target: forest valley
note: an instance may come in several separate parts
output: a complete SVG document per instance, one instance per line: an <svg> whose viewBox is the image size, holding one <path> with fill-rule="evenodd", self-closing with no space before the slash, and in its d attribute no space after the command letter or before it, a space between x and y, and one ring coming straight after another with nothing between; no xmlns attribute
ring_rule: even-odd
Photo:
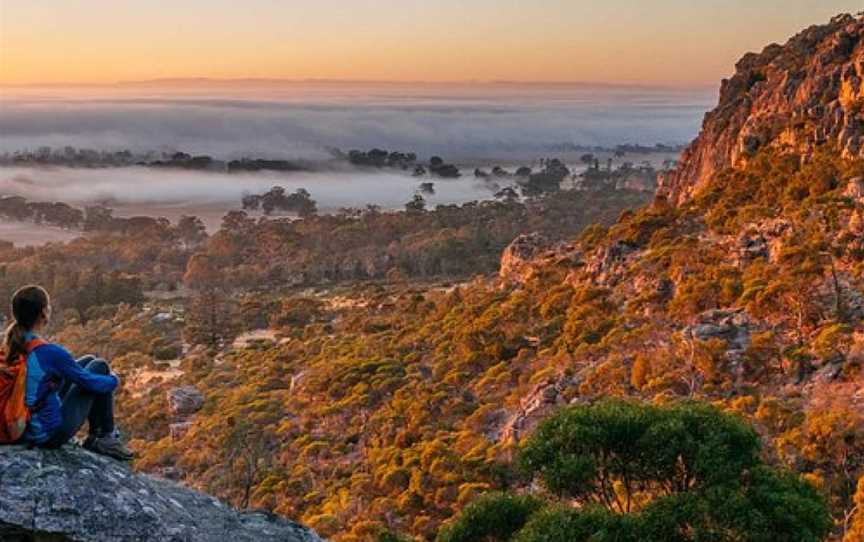
<svg viewBox="0 0 864 542"><path fill-rule="evenodd" d="M855 493L864 465L864 395L861 391L864 232L863 161L843 159L826 147L810 162L772 151L761 154L744 169L724 172L692 201L675 207L662 197L641 208L641 192L563 191L528 203L494 202L391 213L371 211L351 215L253 220L240 211L229 213L217 233L162 223L125 233L94 233L71 242L36 248L3 248L0 285L7 295L20 283L36 281L53 291L56 314L51 336L75 352L98 352L110 358L126 382L117 406L142 470L182 480L244 507L265 508L300 520L335 540L374 540L391 535L434 540L443 524L481 494L529 486L513 459L540 420L568 404L589 405L610 395L662 405L688 399L708 402L751 423L759 431L762 462L801 474L830 502L836 538L859 527Z"/></svg>
<svg viewBox="0 0 864 542"><path fill-rule="evenodd" d="M308 477L313 471L296 476L278 464L280 455L289 454L284 426L296 410L313 419L314 410L285 402L288 397L313 402L329 375L308 373L301 367L314 365L312 357L332 355L319 350L331 336L362 344L373 336L383 340L395 316L428 295L445 298L476 281L486 284L497 273L501 253L513 239L527 232L542 232L543 243L564 242L592 223L612 224L624 209L642 206L651 195L640 190L582 191L565 190L530 198L441 206L428 210L411 202L403 212L384 212L374 208L301 218L265 217L254 219L243 211L228 212L219 231L209 236L195 217L183 217L175 224L159 219L117 219L95 208L87 208L85 235L69 243L32 247L2 246L0 286L7 296L24 280L44 284L53 294L52 338L76 352L97 352L109 358L126 383L118 399L118 412L131 443L142 456L136 467L210 490L241 507L266 508L306 520L328 536L352 530L355 523L354 506L335 516L319 510L331 488ZM388 359L393 353L382 351L371 360L345 352L325 363L345 363L355 385L362 381L379 400L391 392L378 387L377 379L386 377L386 388L408 383L407 364ZM306 434L307 444L289 439L296 446L327 442L326 432L342 433L349 427L357 446L360 433L374 439L375 430L362 431L349 418L372 415L373 404L357 396L342 413ZM376 522L373 515L366 523L364 538L377 529L409 531L405 518ZM332 471L335 454L326 461L292 458L323 472ZM195 469L175 454L183 450L200 455ZM230 406L213 403L220 393L243 397ZM350 470L357 452L347 450L337 460ZM292 492L299 501L289 503L287 490L275 488L289 482L298 484ZM236 369L237 356L254 363L245 369ZM326 394L354 394L348 389L334 388ZM213 446L233 456L216 459ZM210 411L222 413L200 426ZM318 502L314 508L300 502L304 497ZM230 378L212 386L203 380ZM260 500L266 482L269 502ZM218 465L209 475L196 471ZM208 424L216 424L224 433L212 432ZM311 498L312 484L322 493Z"/></svg>
<svg viewBox="0 0 864 542"><path fill-rule="evenodd" d="M291 220L229 212L220 230L208 236L194 219L120 231L95 231L70 243L0 250L0 296L25 283L40 282L53 293L56 316L50 336L76 353L108 356L125 381L117 406L140 470L180 480L244 507L265 509L297 519L336 541L460 540L723 540L863 540L864 534L864 164L860 126L864 126L864 22L847 15L741 60L698 138L650 202L644 192L624 190L565 190L529 198L388 212L372 209Z"/></svg>

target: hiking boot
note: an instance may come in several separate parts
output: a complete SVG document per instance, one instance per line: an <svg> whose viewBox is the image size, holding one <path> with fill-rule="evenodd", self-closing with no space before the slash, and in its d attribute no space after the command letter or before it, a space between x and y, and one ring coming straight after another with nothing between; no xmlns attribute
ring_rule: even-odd
<svg viewBox="0 0 864 542"><path fill-rule="evenodd" d="M121 461L131 461L134 457L134 453L128 449L119 437L115 435L101 436L103 437L88 436L85 440L82 446L89 451L102 455L108 456Z"/></svg>

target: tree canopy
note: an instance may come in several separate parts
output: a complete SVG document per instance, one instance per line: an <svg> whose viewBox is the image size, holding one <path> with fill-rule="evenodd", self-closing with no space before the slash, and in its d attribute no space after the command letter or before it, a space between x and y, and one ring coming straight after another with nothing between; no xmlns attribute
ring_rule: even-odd
<svg viewBox="0 0 864 542"><path fill-rule="evenodd" d="M794 475L764 464L760 458L760 441L754 429L744 422L707 404L688 401L661 407L622 400L606 400L593 405L567 407L544 421L519 452L518 462L539 495L489 494L478 499L439 535L439 542L463 542L482 540L499 542L702 541L774 541L806 542L822 540L832 527L827 505L814 487Z"/></svg>

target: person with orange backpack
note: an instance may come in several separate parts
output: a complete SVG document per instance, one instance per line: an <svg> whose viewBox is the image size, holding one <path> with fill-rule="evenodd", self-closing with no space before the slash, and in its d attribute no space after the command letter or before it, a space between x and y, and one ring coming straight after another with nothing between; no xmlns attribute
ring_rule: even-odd
<svg viewBox="0 0 864 542"><path fill-rule="evenodd" d="M51 312L50 297L43 287L30 285L20 288L12 297L11 309L14 320L7 330L5 338L6 355L5 363L0 363L0 443L23 442L32 446L56 449L71 440L84 424L88 422L89 435L82 444L87 450L121 460L129 460L134 456L121 441L114 425L114 390L119 386L119 378L111 372L108 362L89 355L77 360L64 348L41 339L38 334L48 323Z"/></svg>

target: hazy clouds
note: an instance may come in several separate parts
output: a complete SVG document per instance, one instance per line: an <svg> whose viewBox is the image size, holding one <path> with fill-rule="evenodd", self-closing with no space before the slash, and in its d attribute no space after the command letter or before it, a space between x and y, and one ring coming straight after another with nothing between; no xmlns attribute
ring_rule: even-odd
<svg viewBox="0 0 864 542"><path fill-rule="evenodd" d="M363 207L370 203L389 209L401 208L416 192L421 181L403 173L381 172L329 172L281 174L269 173L227 174L133 167L104 169L30 168L0 168L0 194L19 195L34 201L61 201L80 207L96 203L104 203L114 208L119 216L140 214L166 217L174 220L185 213L201 216L212 230L227 210L239 208L243 193L262 193L276 185L284 186L290 193L299 188L307 188L324 213L343 207ZM441 203L457 203L490 198L494 189L467 176L456 180L435 180L435 195L424 195L431 206Z"/></svg>
<svg viewBox="0 0 864 542"><path fill-rule="evenodd" d="M249 153L288 158L326 159L328 148L369 148L374 146L418 152L422 156L439 153L451 159L526 157L537 156L560 144L595 145L675 143L687 142L696 134L703 113L714 99L713 92L563 85L555 87L511 86L447 87L337 86L315 85L311 88L244 92L130 92L87 99L70 99L38 95L4 99L0 108L0 152L48 145L54 147L69 145L102 149L130 148L138 151L176 149L228 157Z"/></svg>
<svg viewBox="0 0 864 542"><path fill-rule="evenodd" d="M0 104L0 151L70 146L109 150L181 150L224 158L251 155L279 158L333 161L329 149L380 148L417 152L422 160L435 153L461 165L465 175L459 180L435 180L435 194L426 197L430 205L490 198L495 188L478 183L471 174L473 166L532 164L539 157L564 154L551 148L568 144L611 146L624 143L684 143L696 135L703 113L714 100L714 92L569 85L432 85L254 82L247 84L210 82L166 89L147 86L69 91L62 89L5 89ZM264 173L232 174L141 168L88 169L0 167L0 194L20 195L34 201L63 201L80 207L101 201L115 208L118 215L143 214L176 218L183 214L198 214L213 229L227 209L238 208L243 192L261 193L278 184L291 191L301 187L308 189L322 211L375 204L386 208L400 208L412 197L421 181L404 172L359 170L342 163L311 173Z"/></svg>

